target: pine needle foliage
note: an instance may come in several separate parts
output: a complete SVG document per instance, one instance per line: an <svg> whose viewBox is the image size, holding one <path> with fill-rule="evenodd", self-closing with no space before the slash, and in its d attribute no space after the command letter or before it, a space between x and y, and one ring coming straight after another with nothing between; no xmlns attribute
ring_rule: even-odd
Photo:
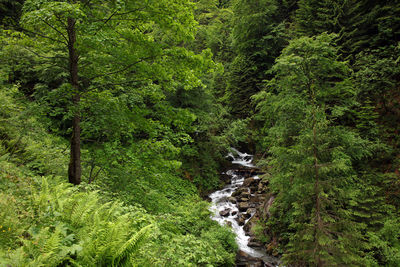
<svg viewBox="0 0 400 267"><path fill-rule="evenodd" d="M285 48L272 69L276 75L267 85L267 91L254 97L262 114L268 114L265 123L266 138L265 142L269 147L269 161L273 177L271 184L277 195L275 207L269 225L279 231L287 239L285 261L290 264L322 266L337 266L359 264L363 262L362 245L362 237L359 227L353 220L350 205L356 195L352 190L357 176L352 164L370 155L368 144L349 128L339 124L345 124L350 120L349 111L355 104L355 92L349 83L350 69L344 62L337 61L337 51L332 42L334 35L323 34L315 37L303 37L294 40ZM278 225L286 221L286 226Z"/></svg>

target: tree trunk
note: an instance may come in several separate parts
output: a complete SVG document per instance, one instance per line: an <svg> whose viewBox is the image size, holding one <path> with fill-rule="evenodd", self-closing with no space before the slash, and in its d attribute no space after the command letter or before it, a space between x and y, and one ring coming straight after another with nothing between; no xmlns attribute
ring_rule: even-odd
<svg viewBox="0 0 400 267"><path fill-rule="evenodd" d="M70 161L68 171L69 182L73 184L77 185L81 183L81 161L80 138L80 110L79 106L80 102L80 96L78 80L78 62L79 58L75 47L76 41L76 32L75 25L76 21L72 18L68 18L68 24L67 28L68 38L69 62L70 82L73 89L73 95L72 99L73 103L73 111L74 113L72 123L72 134L70 143L71 147L70 152Z"/></svg>
<svg viewBox="0 0 400 267"><path fill-rule="evenodd" d="M313 141L313 148L314 166L315 184L314 182L315 205L315 211L316 221L314 225L314 240L315 244L314 249L314 262L315 266L320 267L324 265L320 255L320 251L321 249L319 243L319 236L322 231L322 227L323 225L321 217L320 197L319 196L320 190L319 186L320 180L319 181L318 158L318 154L317 131L317 121L316 116L317 106L314 85L313 83L310 88L311 90L311 95L313 108L312 113L312 119Z"/></svg>

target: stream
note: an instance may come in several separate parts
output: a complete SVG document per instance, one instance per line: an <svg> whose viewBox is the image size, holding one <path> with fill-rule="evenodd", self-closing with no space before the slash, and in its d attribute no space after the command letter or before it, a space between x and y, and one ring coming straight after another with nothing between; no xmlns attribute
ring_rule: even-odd
<svg viewBox="0 0 400 267"><path fill-rule="evenodd" d="M261 249L249 247L248 244L250 237L246 233L243 226L253 217L255 213L254 209L248 209L253 211L251 211L243 225L239 225L238 221L238 217L240 213L238 206L230 201L232 194L241 187L246 177L233 169L226 171L226 173L230 178L231 183L227 185L222 189L209 194L212 204L209 210L213 212L212 219L223 225L230 225L233 231L236 235L236 241L239 247L239 254L243 252L251 258L255 258L263 261L265 266L276 266L277 259L266 254L266 252ZM252 164L253 156L246 153L242 153L232 148L232 152L227 156L232 159L232 166L237 166L240 168L248 169L257 168ZM245 265L239 265L242 266L260 266L249 263ZM251 176L255 180L261 179L257 176ZM249 188L247 192L251 193Z"/></svg>

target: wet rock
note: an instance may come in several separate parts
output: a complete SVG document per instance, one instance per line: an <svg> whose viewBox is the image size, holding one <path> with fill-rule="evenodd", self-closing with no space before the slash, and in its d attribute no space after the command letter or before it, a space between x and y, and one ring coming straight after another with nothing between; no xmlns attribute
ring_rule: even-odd
<svg viewBox="0 0 400 267"><path fill-rule="evenodd" d="M224 217L225 217L229 216L231 209L226 209L224 210L219 212L220 215Z"/></svg>
<svg viewBox="0 0 400 267"><path fill-rule="evenodd" d="M248 254L245 252L240 250L237 255L236 260L236 266L243 267L262 267L264 266L264 262L262 259L253 257Z"/></svg>
<svg viewBox="0 0 400 267"><path fill-rule="evenodd" d="M251 256L245 252L241 250L240 249L237 255L239 257L246 258L250 258Z"/></svg>
<svg viewBox="0 0 400 267"><path fill-rule="evenodd" d="M225 221L225 224L230 227L232 227L232 222L230 221Z"/></svg>
<svg viewBox="0 0 400 267"><path fill-rule="evenodd" d="M235 197L230 197L229 196L228 201L234 204L236 204L236 202L237 202Z"/></svg>
<svg viewBox="0 0 400 267"><path fill-rule="evenodd" d="M250 197L249 202L256 203L260 204L262 202L262 198L261 196L257 194L258 195L252 196Z"/></svg>
<svg viewBox="0 0 400 267"><path fill-rule="evenodd" d="M253 158L253 156L247 155L243 158L247 161L251 161Z"/></svg>
<svg viewBox="0 0 400 267"><path fill-rule="evenodd" d="M251 214L247 212L242 215L247 219L251 217Z"/></svg>
<svg viewBox="0 0 400 267"><path fill-rule="evenodd" d="M257 186L254 186L250 187L250 192L254 194L255 193L258 191L258 187Z"/></svg>
<svg viewBox="0 0 400 267"><path fill-rule="evenodd" d="M248 241L248 246L250 247L257 248L261 248L265 246L260 242L250 241L249 243Z"/></svg>
<svg viewBox="0 0 400 267"><path fill-rule="evenodd" d="M251 194L250 192L246 191L247 192L242 192L240 195L241 198L250 198Z"/></svg>
<svg viewBox="0 0 400 267"><path fill-rule="evenodd" d="M239 202L248 202L249 200L249 198L241 198L240 197Z"/></svg>
<svg viewBox="0 0 400 267"><path fill-rule="evenodd" d="M242 186L245 187L249 187L258 183L258 181L252 177L248 178L246 178L243 183Z"/></svg>
<svg viewBox="0 0 400 267"><path fill-rule="evenodd" d="M249 208L247 211L247 213L251 214L255 214L257 210L255 209L257 208Z"/></svg>
<svg viewBox="0 0 400 267"><path fill-rule="evenodd" d="M231 214L233 216L237 214L239 212L235 211L232 211Z"/></svg>
<svg viewBox="0 0 400 267"><path fill-rule="evenodd" d="M264 187L258 188L257 193L260 194L264 194L268 192L269 191L268 187L262 186Z"/></svg>
<svg viewBox="0 0 400 267"><path fill-rule="evenodd" d="M240 225L238 226L242 226L245 224L246 218L244 216L240 216L235 219L238 223Z"/></svg>
<svg viewBox="0 0 400 267"><path fill-rule="evenodd" d="M265 187L263 183L259 183L257 189L258 187L258 191L264 191Z"/></svg>
<svg viewBox="0 0 400 267"><path fill-rule="evenodd" d="M248 203L249 208L257 208L255 207L259 206L259 203Z"/></svg>
<svg viewBox="0 0 400 267"><path fill-rule="evenodd" d="M234 155L229 155L225 157L226 159L229 163L230 164L232 164L230 163L236 159L232 156Z"/></svg>
<svg viewBox="0 0 400 267"><path fill-rule="evenodd" d="M249 242L257 242L262 243L257 237L253 236L249 238Z"/></svg>
<svg viewBox="0 0 400 267"><path fill-rule="evenodd" d="M247 210L249 207L249 203L247 202L240 202L238 206L239 210L239 211L243 212Z"/></svg>
<svg viewBox="0 0 400 267"><path fill-rule="evenodd" d="M233 192L231 196L234 197L236 197L240 195L241 193L241 192L237 190L238 191Z"/></svg>
<svg viewBox="0 0 400 267"><path fill-rule="evenodd" d="M249 189L247 188L243 188L243 187L238 189L234 192L233 192L231 196L233 197L237 197L242 195L244 193L246 196L246 192L247 194Z"/></svg>

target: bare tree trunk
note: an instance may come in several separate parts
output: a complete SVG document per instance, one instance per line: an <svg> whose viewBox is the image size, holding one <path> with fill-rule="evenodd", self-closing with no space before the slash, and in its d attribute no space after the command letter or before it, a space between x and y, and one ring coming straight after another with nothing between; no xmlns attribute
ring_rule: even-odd
<svg viewBox="0 0 400 267"><path fill-rule="evenodd" d="M72 123L72 134L70 143L71 147L70 154L70 161L68 171L69 182L73 184L77 185L81 183L81 170L80 127L80 112L79 108L80 100L80 96L78 80L78 62L79 58L75 47L76 41L76 32L75 25L76 21L72 18L68 18L68 24L67 28L68 38L69 62L70 80L73 90L73 105L74 113Z"/></svg>

